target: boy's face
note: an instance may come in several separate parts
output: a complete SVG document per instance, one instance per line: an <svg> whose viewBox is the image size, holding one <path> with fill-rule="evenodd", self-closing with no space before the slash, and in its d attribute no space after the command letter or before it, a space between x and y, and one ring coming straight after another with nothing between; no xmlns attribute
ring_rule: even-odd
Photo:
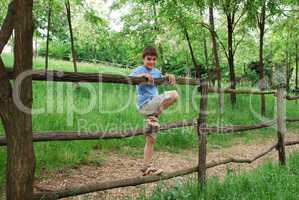
<svg viewBox="0 0 299 200"><path fill-rule="evenodd" d="M144 66L145 66L151 69L155 67L157 61L155 60L157 59L156 56L145 56L143 60Z"/></svg>

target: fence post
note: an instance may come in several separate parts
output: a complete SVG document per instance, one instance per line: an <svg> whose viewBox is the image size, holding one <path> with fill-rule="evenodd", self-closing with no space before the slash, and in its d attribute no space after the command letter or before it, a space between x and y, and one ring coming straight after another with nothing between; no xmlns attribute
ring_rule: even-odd
<svg viewBox="0 0 299 200"><path fill-rule="evenodd" d="M285 147L284 142L284 136L286 133L286 108L285 91L284 87L280 86L277 90L277 128L278 144L277 148L278 152L279 160L280 165L285 165L286 163Z"/></svg>
<svg viewBox="0 0 299 200"><path fill-rule="evenodd" d="M198 162L198 183L201 190L205 189L204 188L205 183L206 179L206 146L207 142L206 135L204 128L206 128L207 107L208 101L208 85L207 81L201 81L200 90L201 96L200 100L199 117L197 123L197 130L199 147Z"/></svg>

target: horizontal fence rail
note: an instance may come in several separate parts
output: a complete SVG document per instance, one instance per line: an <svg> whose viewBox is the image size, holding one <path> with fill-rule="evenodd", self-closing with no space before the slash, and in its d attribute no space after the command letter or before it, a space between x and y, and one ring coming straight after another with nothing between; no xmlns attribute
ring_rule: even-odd
<svg viewBox="0 0 299 200"><path fill-rule="evenodd" d="M274 94L277 92L275 91L264 91L248 89L235 89L237 90L233 89L227 88L219 90L218 88L210 88L208 89L209 93L228 93L245 94L254 94L259 95L263 94L265 95Z"/></svg>
<svg viewBox="0 0 299 200"><path fill-rule="evenodd" d="M72 132L68 132L60 133L62 132L52 133L34 133L33 136L33 141L35 142L50 141L57 141L78 140L87 140L108 139L117 139L129 137L142 135L151 131L151 130L144 128L138 128L140 129L135 129L120 131L102 132L92 133ZM196 123L194 120L189 120L191 121L186 121L171 123L164 125L162 125L159 131L162 131L170 129L192 126ZM6 140L4 137L0 138L0 146L2 146L6 145Z"/></svg>
<svg viewBox="0 0 299 200"><path fill-rule="evenodd" d="M299 119L291 118L285 120L288 122L299 122Z"/></svg>
<svg viewBox="0 0 299 200"><path fill-rule="evenodd" d="M129 84L133 85L145 83L147 82L146 78L140 77L130 77L122 75L111 74L93 73L74 72L56 71L47 71L47 72L43 70L34 70L32 73L32 80L41 81L47 81L70 82L95 82L114 83ZM198 85L200 84L199 80L178 77L176 80L177 85L178 84L191 85ZM158 85L163 84L168 84L168 83L165 79L161 78L157 78L154 83ZM14 79L16 78L12 70L8 70L8 75L10 79Z"/></svg>
<svg viewBox="0 0 299 200"><path fill-rule="evenodd" d="M59 190L54 191L40 192L35 193L34 198L35 200L42 199L52 199L50 200L64 198L74 196L111 189L123 187L133 186L165 180L180 176L182 176L197 172L198 166L192 167L168 173L164 173L161 175L154 175L142 177L137 177L124 179L105 182L98 182L81 185ZM251 163L266 155L276 148L278 147L278 142L250 159L244 158L245 159L235 158L228 158L221 161L214 161L207 163L206 168L212 168L217 166L226 164L231 163ZM286 141L285 144L286 146L290 146L299 144L299 140L295 140L293 141Z"/></svg>
<svg viewBox="0 0 299 200"><path fill-rule="evenodd" d="M145 83L147 82L146 78L140 77L127 77L129 76L111 74L91 73L76 72L54 71L34 70L32 73L32 79L38 81L46 81L69 82L96 82L113 83L128 84L135 85ZM275 91L263 91L248 89L238 89L236 90L228 88L222 89L220 90L216 88L208 88L208 93L225 93L248 94L254 94L258 95L263 94L267 95L268 94L275 94ZM200 85L200 81L195 79L179 77L176 77L176 84L187 85ZM164 84L170 84L163 78L158 78L154 80L155 84L159 85ZM12 70L8 68L7 72L10 79L14 79L16 78Z"/></svg>
<svg viewBox="0 0 299 200"><path fill-rule="evenodd" d="M286 96L286 99L289 100L299 100L299 96Z"/></svg>
<svg viewBox="0 0 299 200"><path fill-rule="evenodd" d="M151 131L151 130L144 128L140 128L134 129L119 131L95 132L96 133L86 132L44 132L46 133L35 132L33 135L33 141L36 142L64 141L81 140L87 140L110 139L118 139L125 138L142 135ZM272 120L274 121L263 122L259 124L251 125L233 125L221 127L208 127L203 129L207 135L218 134L236 134L236 133L265 128L274 126L276 121ZM187 127L195 127L197 124L197 120L190 120L188 121L183 121L165 124L166 125L161 125L161 129L154 131L159 132L168 130L173 129ZM6 141L5 137L0 137L0 146L6 146ZM287 119L287 122L299 122L299 119Z"/></svg>

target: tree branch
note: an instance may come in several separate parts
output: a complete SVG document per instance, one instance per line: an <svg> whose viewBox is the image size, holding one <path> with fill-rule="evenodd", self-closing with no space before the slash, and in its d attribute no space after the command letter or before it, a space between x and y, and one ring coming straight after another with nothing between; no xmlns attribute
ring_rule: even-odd
<svg viewBox="0 0 299 200"><path fill-rule="evenodd" d="M11 84L10 84L8 75L5 69L5 67L1 57L0 58L0 111L1 109L1 104L10 100L12 95L12 91Z"/></svg>
<svg viewBox="0 0 299 200"><path fill-rule="evenodd" d="M11 35L13 30L14 25L13 24L13 7L13 3L12 1L9 5L7 10L7 14L2 25L0 32L0 54L1 54Z"/></svg>
<svg viewBox="0 0 299 200"><path fill-rule="evenodd" d="M245 14L245 10L243 9L242 13L240 15L233 25L233 30L234 32L235 28L240 21L241 19Z"/></svg>
<svg viewBox="0 0 299 200"><path fill-rule="evenodd" d="M225 53L227 60L229 57L229 56L227 52L227 50L225 46L221 40L219 38L217 34L216 36L217 40L218 40L220 45L223 49Z"/></svg>
<svg viewBox="0 0 299 200"><path fill-rule="evenodd" d="M212 29L211 28L209 25L204 22L199 22L199 24L205 28L211 32L209 33L214 33L216 37L224 51L227 59L228 59L228 55L227 50L225 46L220 39L216 31Z"/></svg>
<svg viewBox="0 0 299 200"><path fill-rule="evenodd" d="M213 31L209 25L210 24L204 23L206 22L199 21L198 23L209 31L212 32Z"/></svg>
<svg viewBox="0 0 299 200"><path fill-rule="evenodd" d="M242 38L237 42L235 46L234 45L233 55L235 55L235 53L238 47L243 40L244 40L245 36L245 32L244 31Z"/></svg>

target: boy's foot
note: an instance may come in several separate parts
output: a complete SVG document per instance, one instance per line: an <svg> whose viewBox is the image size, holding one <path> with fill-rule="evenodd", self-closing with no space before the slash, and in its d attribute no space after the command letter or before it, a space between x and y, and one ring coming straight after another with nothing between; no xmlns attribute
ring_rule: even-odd
<svg viewBox="0 0 299 200"><path fill-rule="evenodd" d="M160 125L158 121L158 118L154 116L149 116L146 120L147 123L149 127L160 128Z"/></svg>
<svg viewBox="0 0 299 200"><path fill-rule="evenodd" d="M148 166L144 166L146 167L141 168L141 172L144 173L141 175L145 176L152 175L159 175L163 173L163 170L152 166L150 165Z"/></svg>

